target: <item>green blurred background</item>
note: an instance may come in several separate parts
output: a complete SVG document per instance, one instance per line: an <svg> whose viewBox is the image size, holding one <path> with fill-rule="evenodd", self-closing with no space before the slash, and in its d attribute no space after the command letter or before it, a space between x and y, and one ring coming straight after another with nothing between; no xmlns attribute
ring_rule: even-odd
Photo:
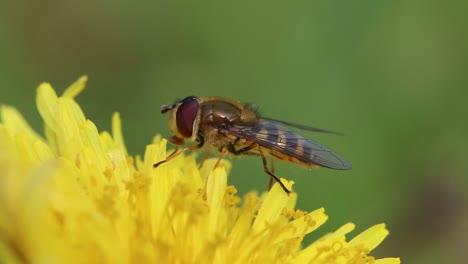
<svg viewBox="0 0 468 264"><path fill-rule="evenodd" d="M309 211L323 206L331 217L324 228L307 238L306 242L349 221L356 223L359 232L376 223L385 222L392 233L375 252L378 257L399 256L405 263L466 263L468 259L467 161L468 155L468 58L468 1L231 1L227 2L209 1L56 1L3 1L0 14L0 103L16 106L35 128L42 132L41 120L35 106L35 89L40 82L48 81L60 92L83 73L89 76L88 89L77 98L87 116L102 130L109 130L112 112L120 111L129 150L134 155L142 153L155 134L171 135L166 123L168 116L160 115L160 105L190 95L219 95L257 104L266 116L343 132L346 136L324 135L309 133L305 135L339 152L353 164L352 171L309 170L288 164L276 164L278 175L296 181L295 189L299 194L298 207ZM229 181L237 186L242 194L252 189L265 190L268 180L258 158L233 159L234 166Z"/></svg>

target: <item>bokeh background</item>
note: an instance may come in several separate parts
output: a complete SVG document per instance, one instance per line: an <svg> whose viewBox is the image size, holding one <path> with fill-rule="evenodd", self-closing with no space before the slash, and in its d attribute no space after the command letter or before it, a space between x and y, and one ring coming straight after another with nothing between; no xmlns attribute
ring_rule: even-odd
<svg viewBox="0 0 468 264"><path fill-rule="evenodd" d="M307 170L290 164L276 163L277 175L296 181L295 189L299 194L298 207L308 211L324 206L330 218L325 227L305 240L309 243L327 230L332 230L349 221L356 223L359 232L376 223L385 222L392 233L374 253L378 256L400 256L405 263L466 263L468 259L468 204L467 200L468 116L468 36L467 31L468 1L403 1L183 1L6 1L0 5L0 103L16 106L37 130L42 131L41 121L35 107L35 89L40 82L48 81L60 92L83 73L89 76L88 88L77 99L87 115L102 130L109 130L112 112L121 112L128 149L134 155L142 153L155 134L171 135L166 123L168 117L160 114L160 105L191 95L220 95L258 104L261 113L267 116L343 132L345 136L304 133L309 137L339 152L354 164L351 171ZM236 158L229 180L243 194L254 189L264 191L269 179L263 172L260 160L255 158Z"/></svg>

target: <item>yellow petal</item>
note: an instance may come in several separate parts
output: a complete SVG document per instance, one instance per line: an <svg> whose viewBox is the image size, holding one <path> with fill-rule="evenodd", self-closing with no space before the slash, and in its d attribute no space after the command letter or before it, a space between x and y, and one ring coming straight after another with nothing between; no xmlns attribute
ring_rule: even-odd
<svg viewBox="0 0 468 264"><path fill-rule="evenodd" d="M118 147L122 150L125 155L128 155L125 145L122 132L120 116L118 113L114 113L112 117L112 135L115 142Z"/></svg>
<svg viewBox="0 0 468 264"><path fill-rule="evenodd" d="M62 97L74 98L75 97L85 88L88 78L86 75L82 76L76 81L67 88L63 94Z"/></svg>
<svg viewBox="0 0 468 264"><path fill-rule="evenodd" d="M315 230L325 223L328 217L324 212L324 207L307 214L304 216L287 223L284 228L288 229L289 232L286 232L277 237L276 240L285 240L297 237L302 237L311 232Z"/></svg>
<svg viewBox="0 0 468 264"><path fill-rule="evenodd" d="M11 135L22 132L27 138L27 142L34 142L42 139L28 124L17 110L11 107L5 106L0 106L0 119L2 124L10 130Z"/></svg>
<svg viewBox="0 0 468 264"><path fill-rule="evenodd" d="M379 259L375 261L375 264L400 264L400 259L398 258L382 258L384 259Z"/></svg>
<svg viewBox="0 0 468 264"><path fill-rule="evenodd" d="M207 194L207 203L209 207L209 221L208 219L209 232L213 235L219 235L225 238L226 234L226 219L225 204L224 197L227 185L227 176L225 170L222 168L215 168L210 175L208 179L206 190Z"/></svg>
<svg viewBox="0 0 468 264"><path fill-rule="evenodd" d="M100 136L96 127L90 120L83 122L79 129L81 141L84 147L88 147L92 151L89 153L92 157L89 157L90 161L97 165L99 170L103 172L106 170L110 169L110 164L107 153L104 150L102 145Z"/></svg>
<svg viewBox="0 0 468 264"><path fill-rule="evenodd" d="M349 243L350 246L362 246L370 251L377 247L385 238L389 233L387 229L385 228L385 224L378 224L366 230L351 240Z"/></svg>
<svg viewBox="0 0 468 264"><path fill-rule="evenodd" d="M304 236L321 226L328 218L323 208L310 212L295 209L298 193L286 194L277 182L269 192L261 196L254 191L247 194L242 202L234 186L227 186L231 162L216 157L208 159L200 170L196 161L198 152L183 153L156 168L152 165L167 158L166 140L156 135L152 144L148 145L143 158L128 156L122 134L121 121L117 113L112 116L112 133L100 132L93 122L87 119L73 98L84 89L87 78L83 77L71 85L60 98L48 83L38 86L36 100L39 111L44 120L46 140L37 135L15 109L7 107L0 108L0 213L0 259L1 263L35 262L74 263L288 263L353 263L358 262L399 263L399 258L374 259L368 252L379 244L388 233L384 225L377 225L363 232L348 243L345 235L354 229L354 224L349 223L322 237L310 245L300 246ZM282 183L291 191L293 182L281 179Z"/></svg>
<svg viewBox="0 0 468 264"><path fill-rule="evenodd" d="M56 131L59 125L59 121L56 115L58 100L58 98L55 92L49 83L42 83L37 89L36 103L40 114L46 124L52 131Z"/></svg>
<svg viewBox="0 0 468 264"><path fill-rule="evenodd" d="M277 182L267 194L265 200L264 200L252 227L252 230L257 232L265 228L267 224L271 224L275 222L278 218L288 202L290 198L288 195L281 187Z"/></svg>

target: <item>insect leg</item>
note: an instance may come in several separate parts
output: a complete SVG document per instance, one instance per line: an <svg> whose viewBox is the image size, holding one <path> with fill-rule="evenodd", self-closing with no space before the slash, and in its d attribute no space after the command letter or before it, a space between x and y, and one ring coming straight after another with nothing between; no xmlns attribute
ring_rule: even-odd
<svg viewBox="0 0 468 264"><path fill-rule="evenodd" d="M175 150L165 159L154 164L153 167L154 168L155 168L164 163L167 162L176 157L185 151L190 150L188 151L195 150L196 150L200 148L204 145L204 143L203 139L200 139L200 141L197 145L185 147L180 151L178 151L179 147L178 145L175 145Z"/></svg>
<svg viewBox="0 0 468 264"><path fill-rule="evenodd" d="M270 160L271 168L271 172L274 173L275 173L274 159L272 157Z"/></svg>
<svg viewBox="0 0 468 264"><path fill-rule="evenodd" d="M262 159L264 169L265 173L266 173L276 180L287 194L289 194L292 192L286 188L286 187L277 176L268 170L268 168L267 164L266 159L260 146L258 148L260 155Z"/></svg>
<svg viewBox="0 0 468 264"><path fill-rule="evenodd" d="M230 144L226 146L221 147L220 151L220 155L219 158L214 167L215 168L218 166L222 158L223 158L227 151L228 151L235 155L240 155L256 147L257 145L256 143L252 143L252 144L246 147L239 149L240 150L235 149L234 144Z"/></svg>
<svg viewBox="0 0 468 264"><path fill-rule="evenodd" d="M208 157L210 153L210 152L211 151L207 150L201 160L198 168L201 169L203 167L204 163Z"/></svg>
<svg viewBox="0 0 468 264"><path fill-rule="evenodd" d="M246 147L236 150L233 144L226 146L226 149L230 152L235 155L240 155L251 150L252 149L256 147L258 147L260 155L262 159L264 170L270 177L269 187L268 190L270 190L272 186L273 182L273 180L276 180L288 195L291 191L287 189L278 177L273 173L268 170L266 159L260 146L256 143L252 143L252 144ZM274 173L274 168L273 161L272 159L272 170Z"/></svg>
<svg viewBox="0 0 468 264"><path fill-rule="evenodd" d="M219 157L216 163L215 164L213 169L217 168L217 167L219 164L222 158L223 158L227 151L227 149L225 146L221 147L220 152L220 153Z"/></svg>
<svg viewBox="0 0 468 264"><path fill-rule="evenodd" d="M274 175L275 171L274 160L272 157L270 160L271 167L271 171ZM273 177L270 177L269 181L268 190L270 190L272 188L274 179Z"/></svg>
<svg viewBox="0 0 468 264"><path fill-rule="evenodd" d="M233 144L230 144L226 146L226 149L233 154L237 156L249 151L254 148L258 146L256 143L253 143L250 145L237 150Z"/></svg>

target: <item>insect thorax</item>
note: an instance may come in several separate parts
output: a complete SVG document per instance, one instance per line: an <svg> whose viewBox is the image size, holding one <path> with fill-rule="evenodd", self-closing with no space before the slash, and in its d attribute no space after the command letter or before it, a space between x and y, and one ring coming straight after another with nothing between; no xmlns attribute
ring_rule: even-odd
<svg viewBox="0 0 468 264"><path fill-rule="evenodd" d="M221 131L217 127L212 124L210 125L205 125L200 127L199 134L203 137L205 142L208 147L211 147L217 150L224 146L228 146L230 144L234 144L237 138L237 137L227 134L220 132Z"/></svg>

